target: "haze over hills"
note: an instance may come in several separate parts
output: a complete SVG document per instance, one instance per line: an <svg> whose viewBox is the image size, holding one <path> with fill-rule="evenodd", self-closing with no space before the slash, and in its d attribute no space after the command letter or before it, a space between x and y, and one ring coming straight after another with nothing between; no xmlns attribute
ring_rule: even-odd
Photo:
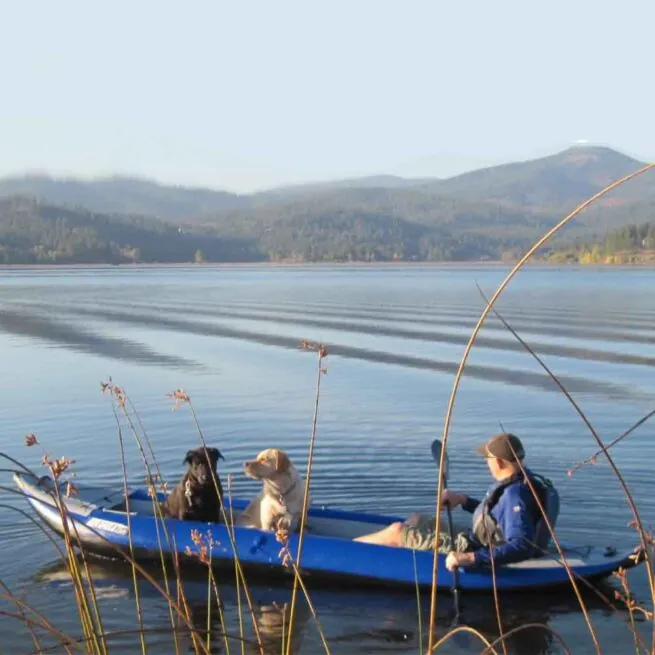
<svg viewBox="0 0 655 655"><path fill-rule="evenodd" d="M249 201L234 193L206 189L164 185L148 180L119 176L95 180L85 180L73 178L60 178L43 175L25 175L0 178L0 197L15 195L29 196L54 204L72 207L84 207L93 211L107 213L152 215L165 219L176 219L180 217L248 205Z"/></svg>
<svg viewBox="0 0 655 655"><path fill-rule="evenodd" d="M438 178L405 178L394 175L376 175L356 178L348 178L341 180L307 183L290 186L279 187L253 194L256 202L265 199L271 199L290 198L341 189L350 189L385 188L389 189L415 187L435 182Z"/></svg>
<svg viewBox="0 0 655 655"><path fill-rule="evenodd" d="M610 183L644 164L607 147L578 146L547 157L485 168L446 179L410 179L384 175L284 187L247 195L207 189L168 186L144 180L120 177L89 181L38 176L11 177L0 180L0 197L21 196L40 200L29 210L15 214L20 203L0 203L0 248L5 261L42 261L47 250L49 261L73 261L85 249L78 243L73 250L62 245L61 258L48 235L48 222L64 215L69 239L77 231L93 232L100 242L107 241L109 250L95 247L93 258L110 251L114 261L158 261L157 248L143 247L145 234L168 228L166 247L158 236L162 261L192 261L198 249L207 261L258 261L289 259L300 261L396 260L461 260L494 259L516 255L572 208ZM554 242L555 247L573 239L600 237L607 230L654 220L655 176L647 174L615 190L583 215ZM176 256L174 243L181 244ZM142 232L127 229L131 224ZM225 249L232 243L234 252Z"/></svg>

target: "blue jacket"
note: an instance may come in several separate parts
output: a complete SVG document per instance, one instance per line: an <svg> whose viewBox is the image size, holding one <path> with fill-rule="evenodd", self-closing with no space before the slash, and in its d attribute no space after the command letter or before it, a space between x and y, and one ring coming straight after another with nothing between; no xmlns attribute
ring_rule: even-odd
<svg viewBox="0 0 655 655"><path fill-rule="evenodd" d="M541 515L537 504L527 483L523 481L521 474L520 478L512 482L504 489L497 501L490 510L491 515L502 532L504 543L493 548L493 555L494 563L498 565L520 561L532 557L534 553L533 544L537 520ZM467 536L475 551L475 565L486 565L490 563L491 557L490 548L483 546L470 529ZM473 514L480 505L481 501L469 498L462 506L464 510ZM486 497L492 494L495 489L508 481L493 482L487 491ZM526 469L526 473L531 477L530 471Z"/></svg>

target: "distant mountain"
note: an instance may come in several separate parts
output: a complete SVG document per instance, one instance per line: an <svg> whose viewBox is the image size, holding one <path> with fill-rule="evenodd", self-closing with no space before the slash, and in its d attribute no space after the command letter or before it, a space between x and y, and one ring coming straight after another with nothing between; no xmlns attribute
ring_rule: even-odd
<svg viewBox="0 0 655 655"><path fill-rule="evenodd" d="M385 175L287 187L243 196L226 192L166 186L131 178L115 178L90 182L39 177L0 179L0 197L18 193L41 199L29 212L17 211L17 204L0 205L0 224L0 245L14 252L14 231L20 226L23 242L18 249L26 254L48 241L47 252L59 252L59 246L52 248L52 217L69 210L65 223L69 241L92 230L102 244L108 243L112 261L125 255L124 247L138 242L140 261L189 261L196 249L209 261L264 260L328 261L371 260L467 260L515 257L576 205L615 180L643 166L641 162L605 147L575 147L548 157L487 168L442 180L408 179ZM655 220L655 175L651 172L618 188L579 216L552 241L551 248L600 237L609 230ZM56 261L84 257L82 248L57 257ZM149 246L147 235L158 235ZM176 238L180 227L185 239ZM101 256L96 248L94 262Z"/></svg>
<svg viewBox="0 0 655 655"><path fill-rule="evenodd" d="M609 148L590 146L581 147L577 146L553 155L528 161L511 163L477 170L434 183L431 188L440 193L469 200L494 201L522 207L560 209L578 204L599 191L610 183L638 169L644 163ZM655 182L645 177L625 185L611 195L615 199L633 199L655 196Z"/></svg>
<svg viewBox="0 0 655 655"><path fill-rule="evenodd" d="M127 177L116 177L91 181L61 178L38 175L14 177L0 179L0 197L18 195L31 196L53 204L72 207L84 207L93 211L106 213L150 215L165 219L174 219L248 205L249 201L241 196L227 192L204 189L161 185L150 181Z"/></svg>
<svg viewBox="0 0 655 655"><path fill-rule="evenodd" d="M490 202L547 212L558 211L578 203L597 192L607 184L637 169L643 163L607 147L577 146L547 157L484 168L446 179L426 178L404 178L392 175L381 175L280 187L251 194L240 194L207 189L165 185L137 178L117 177L89 181L70 178L58 178L42 175L8 177L0 180L0 196L21 195L32 196L57 205L84 207L94 211L108 213L149 215L171 220L177 220L238 209L245 209L318 196L341 193L348 190L376 190L382 198L387 190L411 190L420 198L425 191L436 197L448 197L471 202ZM603 204L616 205L655 196L655 182L645 177L620 187Z"/></svg>

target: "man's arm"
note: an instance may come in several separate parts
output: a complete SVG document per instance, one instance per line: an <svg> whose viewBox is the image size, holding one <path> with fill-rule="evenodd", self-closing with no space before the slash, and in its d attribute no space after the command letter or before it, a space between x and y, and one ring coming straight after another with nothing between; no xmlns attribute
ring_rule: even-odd
<svg viewBox="0 0 655 655"><path fill-rule="evenodd" d="M473 514L481 501L477 499L469 497L466 497L466 500L461 505L463 510L469 513Z"/></svg>
<svg viewBox="0 0 655 655"><path fill-rule="evenodd" d="M532 499L530 490L522 485L508 488L498 502L502 504L498 521L506 542L501 545L491 548L485 547L475 551L475 565L489 565L493 553L494 564L499 565L523 560L532 556L532 545L534 534L533 516L530 510Z"/></svg>
<svg viewBox="0 0 655 655"><path fill-rule="evenodd" d="M442 506L449 505L452 509L461 506L466 512L473 513L481 501L471 498L466 495L448 490L445 490L444 494L442 497Z"/></svg>

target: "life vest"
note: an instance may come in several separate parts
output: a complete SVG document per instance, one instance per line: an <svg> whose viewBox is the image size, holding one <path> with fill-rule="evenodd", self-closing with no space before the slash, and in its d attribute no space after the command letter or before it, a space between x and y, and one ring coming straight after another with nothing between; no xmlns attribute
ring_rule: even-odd
<svg viewBox="0 0 655 655"><path fill-rule="evenodd" d="M475 510L472 521L472 532L476 540L483 546L488 547L497 546L506 542L502 530L491 513L491 509L495 506L505 489L516 482L525 480L524 475L520 472L494 486ZM542 506L550 524L554 528L559 514L560 504L559 494L551 481L543 476L529 472L529 477L535 488ZM544 555L543 551L548 547L551 537L550 531L538 506L535 508L538 513L535 523L533 547L535 556Z"/></svg>

